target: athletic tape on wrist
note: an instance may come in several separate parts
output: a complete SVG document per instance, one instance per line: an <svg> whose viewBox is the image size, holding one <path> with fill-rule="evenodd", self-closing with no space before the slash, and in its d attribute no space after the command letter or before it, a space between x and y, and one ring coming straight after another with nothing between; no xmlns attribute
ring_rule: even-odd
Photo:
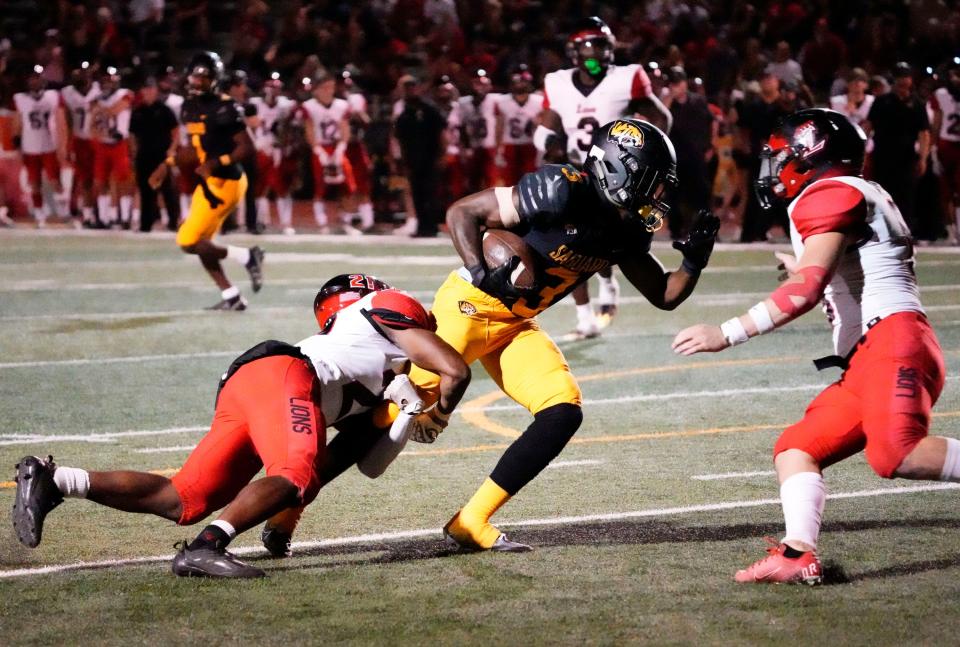
<svg viewBox="0 0 960 647"><path fill-rule="evenodd" d="M720 327L723 334L730 346L735 346L743 343L749 340L749 337L744 326L738 317L734 317L722 323Z"/></svg>
<svg viewBox="0 0 960 647"><path fill-rule="evenodd" d="M775 325L770 314L769 310L763 301L761 301L749 309L748 314L753 322L759 334L764 334L775 329Z"/></svg>

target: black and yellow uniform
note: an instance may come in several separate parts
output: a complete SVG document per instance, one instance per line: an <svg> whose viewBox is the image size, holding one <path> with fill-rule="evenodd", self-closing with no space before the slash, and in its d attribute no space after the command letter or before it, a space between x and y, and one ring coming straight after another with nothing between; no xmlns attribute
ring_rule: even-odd
<svg viewBox="0 0 960 647"><path fill-rule="evenodd" d="M195 150L201 165L210 157L217 159L232 152L236 147L234 136L246 128L242 107L226 95L209 93L191 97L184 101L181 118L188 135L190 144ZM203 239L211 239L219 229L223 221L235 208L247 191L247 179L239 163L234 161L229 164L217 166L207 180L200 183L194 192L189 213L177 233L177 244L181 246L192 245Z"/></svg>
<svg viewBox="0 0 960 647"><path fill-rule="evenodd" d="M469 364L478 359L505 393L534 414L558 403L580 404L579 388L561 352L547 334L540 329L534 317L561 299L596 272L616 264L623 258L644 256L649 250L652 236L639 220L624 220L614 208L600 198L586 177L570 165L548 165L522 177L517 186L520 223L511 230L520 236L536 254L536 291L516 298L486 293L471 284L469 273L464 269L452 272L437 293L432 310L437 319L439 336L456 349ZM439 383L436 375L415 367L409 376L422 389L435 393Z"/></svg>

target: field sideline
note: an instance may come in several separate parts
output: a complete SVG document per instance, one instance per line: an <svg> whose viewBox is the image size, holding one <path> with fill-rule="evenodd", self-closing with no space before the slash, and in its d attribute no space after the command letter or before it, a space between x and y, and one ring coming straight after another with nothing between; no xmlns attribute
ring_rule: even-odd
<svg viewBox="0 0 960 647"><path fill-rule="evenodd" d="M17 544L6 516L0 546L0 644L101 643L331 643L690 644L838 643L872 645L946 642L960 619L960 550L956 485L881 480L859 456L827 471L829 494L821 549L831 585L816 588L736 586L732 572L762 555L763 537L782 531L770 450L780 430L800 417L807 402L839 372L816 372L808 360L829 353L829 331L818 310L788 328L718 355L678 359L668 348L675 331L698 321L718 323L753 304L776 284L774 246L720 245L692 300L671 314L657 311L624 283L623 309L606 336L585 342L564 341L575 313L565 302L540 318L559 342L584 390L584 425L562 455L495 517L512 537L538 547L527 555L456 555L443 546L439 529L485 477L506 445L527 425L528 415L502 395L478 365L465 402L435 445L411 445L383 477L372 481L352 470L326 488L303 519L290 560L267 560L254 530L239 538L234 547L270 573L265 581L228 583L177 579L168 572L172 543L196 532L153 518L123 514L71 499L50 515L41 547L31 551ZM296 342L316 328L310 306L317 287L332 274L367 270L426 301L457 263L448 241L408 241L388 237L270 236L255 239L267 250L266 287L252 296L241 268L226 265L252 305L246 313L203 312L218 296L194 260L179 253L167 235L18 230L0 234L0 507L13 504L12 465L23 455L52 453L59 463L96 469L129 468L172 474L208 428L218 376L235 355L266 337ZM948 383L934 411L934 431L960 438L960 256L956 247L919 249L918 272L925 306L947 356ZM658 242L654 251L667 267L678 264L679 254Z"/></svg>

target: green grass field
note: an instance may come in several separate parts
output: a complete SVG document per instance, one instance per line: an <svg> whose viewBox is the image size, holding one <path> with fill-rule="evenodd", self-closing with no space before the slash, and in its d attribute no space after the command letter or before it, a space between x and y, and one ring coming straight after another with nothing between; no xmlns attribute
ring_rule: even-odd
<svg viewBox="0 0 960 647"><path fill-rule="evenodd" d="M529 416L497 392L479 366L465 401L447 432L433 445L411 445L384 476L371 482L353 469L323 491L303 519L294 558L268 561L260 551L246 555L270 573L262 582L221 582L174 578L168 568L173 543L197 531L71 499L49 516L40 548L29 550L16 543L7 518L0 545L0 644L350 643L491 644L851 644L949 644L960 619L960 493L936 484L882 481L859 456L827 471L830 500L820 549L832 584L817 588L734 585L732 573L762 555L764 535L778 536L781 521L770 451L778 434L838 372L817 373L809 360L831 352L823 314L814 311L787 329L718 355L677 358L668 346L676 330L699 321L718 323L758 301L776 282L775 262L769 249L719 249L692 300L673 313L656 312L625 284L623 311L602 339L561 343L586 397L584 425L560 458L495 517L514 538L538 546L532 554L450 554L438 530L476 488ZM416 243L391 239L267 238L266 286L245 313L203 313L218 296L194 259L181 256L169 237L91 234L0 232L0 482L11 477L13 465L23 454L53 454L60 463L95 469L175 470L209 424L218 377L234 356L265 337L296 341L313 332L312 298L319 285L336 272L369 271L426 301L457 262L449 243ZM944 349L950 378L935 411L934 431L960 437L960 396L955 379L960 361L960 255L935 247L920 251L919 272L925 304ZM559 338L573 326L574 310L565 302L541 317L544 327ZM9 511L15 490L6 481L0 484L0 505ZM249 532L234 543L235 548L258 546L258 532ZM677 253L664 247L657 252L668 267L678 264ZM234 265L227 272L247 289L245 273Z"/></svg>

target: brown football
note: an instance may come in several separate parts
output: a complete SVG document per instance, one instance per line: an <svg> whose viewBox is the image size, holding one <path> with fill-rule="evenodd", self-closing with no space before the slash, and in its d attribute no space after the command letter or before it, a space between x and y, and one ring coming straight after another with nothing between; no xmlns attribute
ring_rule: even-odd
<svg viewBox="0 0 960 647"><path fill-rule="evenodd" d="M484 235L482 244L484 257L487 267L492 270L506 263L514 256L519 257L520 263L511 275L511 281L517 289L530 289L535 287L536 271L536 257L534 253L521 237L509 231L500 229L489 229Z"/></svg>

